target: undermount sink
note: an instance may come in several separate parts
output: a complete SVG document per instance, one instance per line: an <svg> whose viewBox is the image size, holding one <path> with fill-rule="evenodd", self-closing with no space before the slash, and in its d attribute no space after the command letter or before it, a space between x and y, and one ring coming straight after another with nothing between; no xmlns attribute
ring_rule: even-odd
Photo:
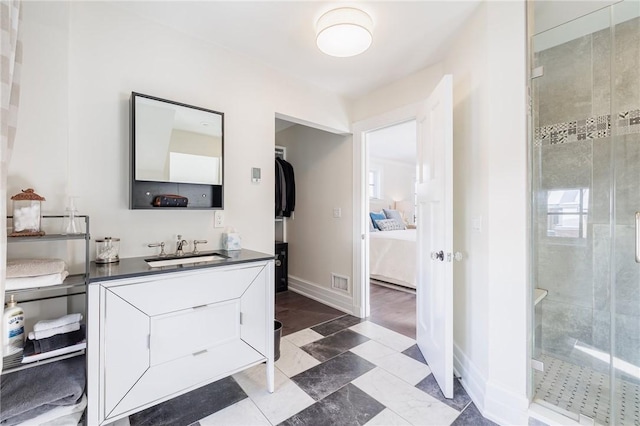
<svg viewBox="0 0 640 426"><path fill-rule="evenodd" d="M190 265L198 263L213 261L218 260L224 260L229 257L218 254L208 254L206 255L186 256L167 259L158 258L150 259L145 259L146 263L151 267L175 266L180 265Z"/></svg>

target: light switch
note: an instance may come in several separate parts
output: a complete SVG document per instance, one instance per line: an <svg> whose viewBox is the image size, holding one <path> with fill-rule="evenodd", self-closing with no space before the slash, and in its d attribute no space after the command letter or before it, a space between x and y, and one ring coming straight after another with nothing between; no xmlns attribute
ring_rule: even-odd
<svg viewBox="0 0 640 426"><path fill-rule="evenodd" d="M334 208L333 211L333 217L336 218L340 218L341 216L341 208Z"/></svg>
<svg viewBox="0 0 640 426"><path fill-rule="evenodd" d="M252 182L255 183L259 183L261 180L261 169L259 168L253 167L251 170L251 174Z"/></svg>
<svg viewBox="0 0 640 426"><path fill-rule="evenodd" d="M472 228L474 231L481 232L482 228L482 217L480 216L481 217L476 217L472 219Z"/></svg>

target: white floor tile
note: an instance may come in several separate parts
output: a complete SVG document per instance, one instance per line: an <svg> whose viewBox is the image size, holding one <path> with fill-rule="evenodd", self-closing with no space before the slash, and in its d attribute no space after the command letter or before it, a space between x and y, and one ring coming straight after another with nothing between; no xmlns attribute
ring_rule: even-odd
<svg viewBox="0 0 640 426"><path fill-rule="evenodd" d="M364 425L369 426L409 426L412 425L400 416L389 409L386 408Z"/></svg>
<svg viewBox="0 0 640 426"><path fill-rule="evenodd" d="M373 340L371 340L351 349L351 351L385 370L399 378L414 386L431 373L430 367L412 358L379 343Z"/></svg>
<svg viewBox="0 0 640 426"><path fill-rule="evenodd" d="M313 404L315 401L284 374L279 369L275 368L275 392L271 394L266 387L265 364L260 364L256 366L238 373L233 376L238 383L249 397L272 424L277 424L287 419L293 415Z"/></svg>
<svg viewBox="0 0 640 426"><path fill-rule="evenodd" d="M239 402L208 416L203 419L199 420L201 426L235 425L240 426L252 425L253 426L271 426L271 424L267 419L250 399L247 398Z"/></svg>
<svg viewBox="0 0 640 426"><path fill-rule="evenodd" d="M350 351L358 355L375 364L375 361L379 359L399 352L374 340L370 340L366 342L355 347Z"/></svg>
<svg viewBox="0 0 640 426"><path fill-rule="evenodd" d="M314 331L309 328L302 330L283 337L282 339L286 339L295 345L295 346L300 347L312 342L322 339L324 336Z"/></svg>
<svg viewBox="0 0 640 426"><path fill-rule="evenodd" d="M400 352L405 350L416 343L415 340L401 334L385 328L369 321L364 321L349 328L354 331L393 349Z"/></svg>
<svg viewBox="0 0 640 426"><path fill-rule="evenodd" d="M430 367L403 354L398 352L384 357L377 360L374 363L388 372L414 386L417 384L431 373Z"/></svg>
<svg viewBox="0 0 640 426"><path fill-rule="evenodd" d="M449 425L458 417L459 412L384 370L378 367L359 377L352 382L356 386L405 419L410 423L416 425Z"/></svg>
<svg viewBox="0 0 640 426"><path fill-rule="evenodd" d="M319 364L320 362L304 351L287 340L283 338L280 345L280 359L275 363L276 367L282 371L287 377L291 377Z"/></svg>

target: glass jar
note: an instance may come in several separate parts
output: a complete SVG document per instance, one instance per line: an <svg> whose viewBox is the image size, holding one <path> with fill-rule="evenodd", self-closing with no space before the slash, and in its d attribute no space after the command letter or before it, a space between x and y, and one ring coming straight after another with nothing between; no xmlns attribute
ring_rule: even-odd
<svg viewBox="0 0 640 426"><path fill-rule="evenodd" d="M13 204L13 231L9 236L40 236L45 234L41 227L41 203L46 199L36 193L31 187L11 197Z"/></svg>
<svg viewBox="0 0 640 426"><path fill-rule="evenodd" d="M96 244L96 258L95 262L98 264L114 263L119 261L119 249L120 239L118 238L106 237L104 238L95 240Z"/></svg>

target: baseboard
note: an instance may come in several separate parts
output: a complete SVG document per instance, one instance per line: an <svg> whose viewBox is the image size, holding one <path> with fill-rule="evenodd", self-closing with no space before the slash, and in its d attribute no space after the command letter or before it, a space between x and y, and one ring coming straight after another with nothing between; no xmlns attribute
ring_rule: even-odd
<svg viewBox="0 0 640 426"><path fill-rule="evenodd" d="M482 412L484 416L499 424L518 425L528 425L528 421L529 417L528 412L530 403L528 397L520 395L497 384L489 380L486 387L485 402L484 409Z"/></svg>
<svg viewBox="0 0 640 426"><path fill-rule="evenodd" d="M487 380L477 367L461 350L458 346L454 344L454 371L461 377L460 382L471 398L476 406L483 416L498 424L505 425L528 425L528 413L529 400Z"/></svg>
<svg viewBox="0 0 640 426"><path fill-rule="evenodd" d="M351 315L358 316L358 312L355 312L354 302L352 297L348 295L344 295L332 290L314 283L307 281L295 276L289 275L288 278L288 290L293 291L311 299L315 300L333 308L340 310Z"/></svg>
<svg viewBox="0 0 640 426"><path fill-rule="evenodd" d="M454 342L454 371L460 378L460 382L480 412L482 413L484 408L484 399L486 390L485 388L487 380L475 365L461 350Z"/></svg>

